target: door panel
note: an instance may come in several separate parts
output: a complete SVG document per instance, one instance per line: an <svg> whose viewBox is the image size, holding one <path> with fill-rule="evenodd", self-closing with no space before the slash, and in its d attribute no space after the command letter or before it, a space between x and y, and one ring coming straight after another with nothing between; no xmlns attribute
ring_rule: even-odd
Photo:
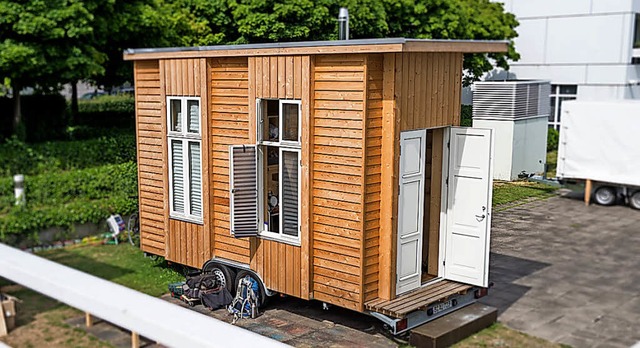
<svg viewBox="0 0 640 348"><path fill-rule="evenodd" d="M397 272L396 295L418 288L421 282L421 261L423 230L424 193L425 173L426 138L426 130L401 132L401 153L400 164L398 214L397 265Z"/></svg>
<svg viewBox="0 0 640 348"><path fill-rule="evenodd" d="M488 129L460 128L452 127L450 135L450 157L448 178L447 209L445 240L446 249L444 271L445 278L483 287L488 287L488 270L490 239L492 189L492 162L493 152L492 131Z"/></svg>

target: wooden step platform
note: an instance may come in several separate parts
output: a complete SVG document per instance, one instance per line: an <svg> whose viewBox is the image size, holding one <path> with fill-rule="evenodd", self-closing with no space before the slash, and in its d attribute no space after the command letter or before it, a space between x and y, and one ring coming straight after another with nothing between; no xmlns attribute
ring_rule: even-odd
<svg viewBox="0 0 640 348"><path fill-rule="evenodd" d="M464 294L474 286L446 280L441 280L422 287L391 300L375 299L365 303L365 309L376 312L399 319L404 318L408 313L425 308L431 304L448 299L451 296L458 294Z"/></svg>

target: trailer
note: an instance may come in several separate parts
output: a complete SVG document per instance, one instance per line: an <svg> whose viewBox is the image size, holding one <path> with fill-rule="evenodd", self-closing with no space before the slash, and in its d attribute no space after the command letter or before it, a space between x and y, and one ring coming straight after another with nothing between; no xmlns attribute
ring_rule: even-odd
<svg viewBox="0 0 640 348"><path fill-rule="evenodd" d="M569 186L585 184L585 204L589 204L592 197L596 203L603 205L612 205L620 201L626 201L633 208L640 210L640 101L620 100L616 101L568 101L563 103L557 165L557 175L561 183Z"/></svg>
<svg viewBox="0 0 640 348"><path fill-rule="evenodd" d="M181 264L217 274L231 290L247 274L258 280L265 295L278 293L305 299L312 299L372 315L387 323L393 333L399 333L470 303L487 292L488 278L493 143L491 130L459 127L463 53L505 52L507 42L398 39L353 40L126 50L123 58L134 61L140 204L141 250Z"/></svg>

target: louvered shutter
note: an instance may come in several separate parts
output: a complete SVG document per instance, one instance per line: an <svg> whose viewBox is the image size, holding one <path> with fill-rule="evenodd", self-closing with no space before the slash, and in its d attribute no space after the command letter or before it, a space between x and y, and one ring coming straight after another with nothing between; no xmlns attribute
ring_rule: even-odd
<svg viewBox="0 0 640 348"><path fill-rule="evenodd" d="M196 142L189 142L189 150L190 168L189 172L190 176L190 213L195 216L202 217L202 186L201 163L201 158L200 143Z"/></svg>
<svg viewBox="0 0 640 348"><path fill-rule="evenodd" d="M179 140L171 140L172 176L172 185L173 211L177 213L185 213L184 188L184 165L183 142Z"/></svg>
<svg viewBox="0 0 640 348"><path fill-rule="evenodd" d="M257 148L253 145L248 145L244 146L230 146L230 178L231 232L236 238L258 236L258 196L257 163Z"/></svg>
<svg viewBox="0 0 640 348"><path fill-rule="evenodd" d="M299 208L298 203L299 189L299 152L295 151L288 151L283 149L281 152L282 160L282 165L281 169L282 173L281 203L282 211L282 233L289 236L298 237L299 229Z"/></svg>

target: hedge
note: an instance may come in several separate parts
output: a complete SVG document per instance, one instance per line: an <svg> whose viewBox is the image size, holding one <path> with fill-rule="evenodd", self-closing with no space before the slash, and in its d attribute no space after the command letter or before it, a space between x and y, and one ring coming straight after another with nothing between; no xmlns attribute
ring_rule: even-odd
<svg viewBox="0 0 640 348"><path fill-rule="evenodd" d="M67 228L76 223L92 222L96 223L114 213L118 213L124 216L130 214L136 210L137 204L137 167L135 163L131 162L118 165L108 165L100 167L76 171L25 177L26 197L27 205L14 207L13 188L11 178L0 179L0 239L4 240L8 234L22 234L39 231L51 227L60 227Z"/></svg>
<svg viewBox="0 0 640 348"><path fill-rule="evenodd" d="M14 138L10 138L0 145L0 161L3 165L0 169L0 177L4 177L19 174L34 175L38 174L100 166L107 164L116 164L136 161L136 142L134 133L130 132L101 137L96 139L77 141L62 141L33 144L26 144Z"/></svg>
<svg viewBox="0 0 640 348"><path fill-rule="evenodd" d="M28 206L49 206L65 204L80 198L90 200L101 199L112 195L137 196L137 167L135 163L129 162L124 164L114 165L109 165L81 170L31 176L25 176L26 197ZM2 197L0 208L0 213L6 212L12 208L14 195L12 177L0 179L0 197Z"/></svg>
<svg viewBox="0 0 640 348"><path fill-rule="evenodd" d="M125 95L109 95L99 97L95 99L79 101L78 105L79 113L75 123L77 125L87 126L101 128L110 128L114 127L121 128L134 129L135 125L135 101L133 96Z"/></svg>
<svg viewBox="0 0 640 348"><path fill-rule="evenodd" d="M472 105L462 105L461 108L461 123L460 125L464 127L471 127L473 122L472 121Z"/></svg>

